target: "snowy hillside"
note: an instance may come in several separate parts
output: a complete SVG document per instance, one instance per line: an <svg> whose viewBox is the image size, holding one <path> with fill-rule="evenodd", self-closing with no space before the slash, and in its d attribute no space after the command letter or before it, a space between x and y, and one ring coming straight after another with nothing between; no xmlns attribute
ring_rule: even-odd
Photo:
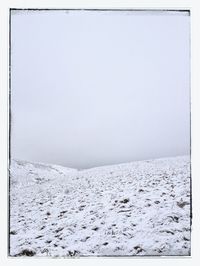
<svg viewBox="0 0 200 266"><path fill-rule="evenodd" d="M171 255L190 255L190 158L186 156L178 157L144 161L95 168L79 171L65 167L12 160L10 172L10 256L100 256Z"/></svg>

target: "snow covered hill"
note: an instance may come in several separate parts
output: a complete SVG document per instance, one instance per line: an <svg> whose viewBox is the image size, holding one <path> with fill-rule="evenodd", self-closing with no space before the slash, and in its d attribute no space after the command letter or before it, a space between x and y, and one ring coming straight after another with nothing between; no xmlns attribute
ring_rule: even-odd
<svg viewBox="0 0 200 266"><path fill-rule="evenodd" d="M80 171L55 165L49 165L12 160L10 172L10 256L122 256L165 255L190 255L190 156L177 157L135 162L117 165L100 167Z"/></svg>

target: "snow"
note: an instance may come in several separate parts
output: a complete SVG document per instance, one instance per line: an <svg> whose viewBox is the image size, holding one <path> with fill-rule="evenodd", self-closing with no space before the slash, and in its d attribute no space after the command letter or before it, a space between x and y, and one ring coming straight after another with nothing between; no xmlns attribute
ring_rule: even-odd
<svg viewBox="0 0 200 266"><path fill-rule="evenodd" d="M47 165L39 163L33 163L16 160L11 160L10 177L10 256L17 256L106 256L132 256L155 255L190 255L190 157L185 155L177 157L143 161L93 168L80 171L55 165Z"/></svg>

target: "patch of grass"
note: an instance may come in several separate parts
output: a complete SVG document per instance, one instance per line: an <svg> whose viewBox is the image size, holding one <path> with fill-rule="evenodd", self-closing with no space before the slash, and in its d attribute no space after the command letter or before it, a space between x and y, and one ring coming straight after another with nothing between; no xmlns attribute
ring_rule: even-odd
<svg viewBox="0 0 200 266"><path fill-rule="evenodd" d="M18 233L14 230L12 230L11 232L10 230L10 235L16 235Z"/></svg>
<svg viewBox="0 0 200 266"><path fill-rule="evenodd" d="M122 200L121 199L120 203L128 203L130 200L128 198L126 198Z"/></svg>
<svg viewBox="0 0 200 266"><path fill-rule="evenodd" d="M35 251L27 249L22 250L20 253L19 253L14 256L33 256L37 253Z"/></svg>

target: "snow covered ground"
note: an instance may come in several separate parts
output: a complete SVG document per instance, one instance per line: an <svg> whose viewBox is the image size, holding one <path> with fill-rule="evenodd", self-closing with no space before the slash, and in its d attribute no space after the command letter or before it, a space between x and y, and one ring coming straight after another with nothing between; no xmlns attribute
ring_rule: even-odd
<svg viewBox="0 0 200 266"><path fill-rule="evenodd" d="M180 157L168 158L136 162L88 169L80 171L55 165L49 165L12 160L10 172L10 256L122 256L165 255L190 255L190 159L188 155Z"/></svg>

